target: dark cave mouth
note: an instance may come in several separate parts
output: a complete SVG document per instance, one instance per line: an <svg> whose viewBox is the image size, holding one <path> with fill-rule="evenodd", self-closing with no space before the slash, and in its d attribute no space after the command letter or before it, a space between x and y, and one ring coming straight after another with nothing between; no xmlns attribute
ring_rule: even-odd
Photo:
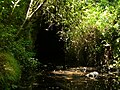
<svg viewBox="0 0 120 90"><path fill-rule="evenodd" d="M54 64L61 65L65 64L65 60L64 45L64 41L62 40L60 40L60 36L55 32L57 31L52 30L48 31L44 30L39 30L38 35L37 33L37 38L35 42L36 57L36 59L37 57L40 62L45 64L50 63Z"/></svg>

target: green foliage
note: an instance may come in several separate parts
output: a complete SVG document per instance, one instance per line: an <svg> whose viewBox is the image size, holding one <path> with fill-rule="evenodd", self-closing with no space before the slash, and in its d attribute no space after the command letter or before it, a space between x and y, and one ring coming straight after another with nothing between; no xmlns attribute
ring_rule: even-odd
<svg viewBox="0 0 120 90"><path fill-rule="evenodd" d="M19 69L21 69L22 72L27 72L21 74L25 74L30 71L31 72L36 69L38 64L36 63L39 61L35 60L30 60L31 57L35 56L33 49L34 46L32 46L33 44L32 40L31 35L32 28L29 25L24 28L22 28L24 32L22 34L20 38L19 36L19 40L16 40L17 36L16 37L17 33L21 27L21 26L24 21L28 5L29 5L29 1L26 1L22 0L14 7L17 0L1 0L0 3L0 37L0 52L11 52L14 57L14 58L10 55L6 53L0 53L0 60L4 56L3 60L1 61L0 61L2 65L5 65L2 63L6 63L5 64L6 67L1 67L0 69L2 68L3 72L0 73L2 73L0 78L1 80L2 85L5 87L9 86L10 87L15 86L11 83L17 80L17 75L19 75L20 71ZM4 68L9 68L5 71ZM19 63L19 64L16 63L20 62ZM4 71L5 73L3 73ZM3 75L5 74L5 76ZM19 68L20 67L22 68ZM10 71L9 69L10 68Z"/></svg>
<svg viewBox="0 0 120 90"><path fill-rule="evenodd" d="M119 11L119 1L113 0L115 1L106 0L102 0L98 1L94 0L83 0L81 1L77 0L73 0L65 1L60 0L58 1L48 1L46 5L44 6L43 10L39 15L44 16L45 14L45 23L48 24L46 28L46 30L50 30L49 29L48 27L54 23L57 28L58 34L60 35L60 39L64 40L65 44L66 60L68 62L75 62L75 63L83 65L83 64L88 65L95 65L100 64L100 63L104 58L104 45L108 43L111 44L113 55L114 59L118 61L119 57Z"/></svg>
<svg viewBox="0 0 120 90"><path fill-rule="evenodd" d="M21 74L21 69L19 64L16 59L15 61L15 58L13 57L14 56L8 53L0 53L0 72L1 70L0 75L0 83L2 86L1 90L2 89L4 88L6 90L11 87L9 86L13 84L14 84L20 80Z"/></svg>
<svg viewBox="0 0 120 90"><path fill-rule="evenodd" d="M56 34L60 35L60 40L63 40L65 43L66 63L72 63L70 64L76 63L76 65L90 65L88 66L95 65L100 65L101 61L105 60L104 59L104 45L108 43L111 45L112 49L113 61L119 61L119 36L119 13L120 13L119 9L120 1L114 0L115 1L107 0L68 0L70 1L64 0L55 1L57 0L49 0L44 6L41 11L38 11L35 17L36 20L36 17L38 21L36 22L40 23L40 28L41 28L48 31L51 30L56 30L57 33ZM56 29L52 28L52 26L56 27Z"/></svg>
<svg viewBox="0 0 120 90"><path fill-rule="evenodd" d="M120 43L119 45L120 39L120 0L56 0L47 0L47 1L40 10L38 10L28 22L28 24L21 28L21 27L25 19L27 9L29 6L29 0L28 1L22 0L16 5L15 4L17 0L1 0L0 3L0 11L1 9L0 16L0 52L10 52L14 55L15 59L12 59L13 57L3 53L0 54L6 57L0 62L1 65L7 65L8 69L9 68L9 64L12 65L11 62L12 63L16 64L16 60L19 61L23 71L26 73L31 74L33 70L36 70L39 64L37 59L33 58L35 54L33 49L37 31L38 30L38 24L41 31L41 29L48 31L51 30L55 30L55 33L59 35L60 37L59 39L65 42L65 53L66 63L80 65L87 65L91 66L96 65L100 65L101 61L104 61L104 54L105 44L110 44L111 46L113 61L111 64L116 67L120 67ZM16 80L16 75L18 74L13 75L11 75L18 71L12 72L14 71L9 70L10 72L9 71L10 76L5 77L1 76L2 84L5 80ZM0 66L0 68L2 72L6 72L3 66ZM20 30L22 31L20 35L22 36L17 36L17 34ZM33 7L29 14L30 14L36 9L34 8ZM33 6L37 7L37 1ZM7 63L10 59L10 63L7 64L6 61ZM31 33L34 32L35 36ZM13 65L13 67L11 68L17 67ZM30 77L28 74L26 77ZM18 39L16 41L16 38L20 38ZM0 58L2 58L1 55Z"/></svg>
<svg viewBox="0 0 120 90"><path fill-rule="evenodd" d="M31 58L27 61L30 61L28 63L29 67L28 65L29 69L31 67L32 70L38 69L36 68L40 63L39 64L38 59L32 58Z"/></svg>

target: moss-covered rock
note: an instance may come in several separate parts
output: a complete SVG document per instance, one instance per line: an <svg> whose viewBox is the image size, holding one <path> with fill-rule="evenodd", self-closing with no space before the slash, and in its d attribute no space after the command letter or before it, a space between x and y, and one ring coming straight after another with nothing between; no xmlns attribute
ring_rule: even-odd
<svg viewBox="0 0 120 90"><path fill-rule="evenodd" d="M2 89L9 90L10 89L9 86L13 85L15 83L19 80L21 75L21 71L20 66L17 61L14 57L14 56L9 53L0 53L0 88Z"/></svg>

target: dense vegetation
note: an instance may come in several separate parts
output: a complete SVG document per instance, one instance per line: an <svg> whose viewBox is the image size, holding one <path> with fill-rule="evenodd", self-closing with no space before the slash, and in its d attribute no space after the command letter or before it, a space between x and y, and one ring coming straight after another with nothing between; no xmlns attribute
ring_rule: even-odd
<svg viewBox="0 0 120 90"><path fill-rule="evenodd" d="M34 58L36 54L35 47L35 43L39 30L42 29L48 31L52 30L59 36L59 40L64 42L65 62L66 64L80 66L80 65L87 66L99 66L103 67L104 66L108 67L111 66L116 68L120 68L120 20L120 0L26 0L1 0L0 3L0 60L0 88L5 88L9 90L11 88L17 88L17 85L24 80L32 80L28 77L37 72L37 68L40 64L39 59ZM105 55L106 45L110 45L109 46L110 57L108 57L109 63L105 62Z"/></svg>

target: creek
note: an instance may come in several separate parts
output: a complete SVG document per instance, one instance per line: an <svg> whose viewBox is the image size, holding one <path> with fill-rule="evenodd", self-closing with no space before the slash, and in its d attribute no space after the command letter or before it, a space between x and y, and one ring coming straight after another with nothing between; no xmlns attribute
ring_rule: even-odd
<svg viewBox="0 0 120 90"><path fill-rule="evenodd" d="M66 69L61 70L45 71L43 70L42 74L38 75L36 81L32 83L32 89L30 90L120 90L119 82L118 80L118 76L114 74L103 73L99 73L98 77L94 78L95 77L86 77L86 73L87 74L93 71L96 71L96 69L92 67L85 67L87 68L86 72L83 71L84 67L74 67Z"/></svg>

